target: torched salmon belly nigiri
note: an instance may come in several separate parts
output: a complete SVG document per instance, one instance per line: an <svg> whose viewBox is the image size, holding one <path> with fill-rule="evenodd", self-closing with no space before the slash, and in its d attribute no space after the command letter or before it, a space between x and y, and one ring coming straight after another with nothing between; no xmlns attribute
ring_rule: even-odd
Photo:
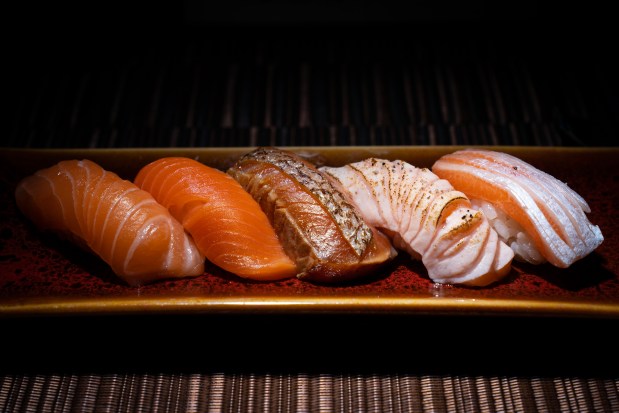
<svg viewBox="0 0 619 413"><path fill-rule="evenodd" d="M501 152L485 150L467 149L443 156L432 167L434 173L452 183L454 187L463 192L481 207L487 210L493 224L501 236L516 252L518 258L536 264L546 261L558 267L565 268L592 252L604 241L600 228L589 222L586 214L591 211L586 201L566 184L514 156Z"/></svg>
<svg viewBox="0 0 619 413"><path fill-rule="evenodd" d="M295 261L299 270L298 278L325 283L335 283L361 277L372 272L395 256L395 252L386 237L365 221L344 195L344 191L312 164L293 152L271 147L260 147L239 159L228 171L257 201L278 233L286 251Z"/></svg>
<svg viewBox="0 0 619 413"><path fill-rule="evenodd" d="M137 185L150 193L176 217L193 237L199 249L209 261L223 269L241 277L259 280L275 280L294 276L297 271L296 265L286 254L267 217L258 204L232 177L219 170L212 168L190 158L178 157L169 157L157 160L142 168L135 179Z"/></svg>
<svg viewBox="0 0 619 413"><path fill-rule="evenodd" d="M510 248L501 241L481 212L474 209L465 195L452 187L449 182L438 177L426 168L418 168L405 162L370 158L365 160L340 167L322 167L321 170L329 174L348 190L354 203L368 222L391 235L395 246L408 252L415 258L420 258L434 282L478 286L485 286L500 279L509 272L514 254Z"/></svg>
<svg viewBox="0 0 619 413"><path fill-rule="evenodd" d="M147 192L140 189L132 183L88 160L72 160L61 162L49 168L43 169L24 179L18 184L15 194L18 208L42 230L49 230L61 233L91 250L111 266L113 271L130 285L141 285L158 279L201 275L204 271L204 258L199 252L194 243L177 220Z"/></svg>

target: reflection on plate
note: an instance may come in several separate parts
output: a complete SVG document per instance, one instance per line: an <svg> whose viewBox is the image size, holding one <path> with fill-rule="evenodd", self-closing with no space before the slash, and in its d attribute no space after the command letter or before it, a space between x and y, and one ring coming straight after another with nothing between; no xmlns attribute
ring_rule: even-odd
<svg viewBox="0 0 619 413"><path fill-rule="evenodd" d="M602 229L606 240L594 253L567 269L558 269L548 265L535 266L515 263L511 273L498 284L484 288L470 288L434 284L428 278L422 265L402 254L392 263L363 280L336 286L317 285L295 279L266 283L246 281L208 265L205 275L195 278L161 282L137 288L126 286L98 259L52 236L39 233L17 212L13 199L13 187L20 178L64 159L90 159L128 179L132 179L142 165L164 156L187 156L221 169L228 167L242 154L254 148L218 148L82 150L48 150L4 149L0 154L1 174L0 196L0 315L110 313L213 312L327 312L498 315L552 315L619 318L619 221L615 215L619 210L619 170L616 166L619 150L612 148L551 148L495 147L490 149L510 152L566 182L589 202L592 210L590 220ZM421 167L428 167L441 155L461 148L461 147L289 147L319 164L340 165L370 156L404 160Z"/></svg>

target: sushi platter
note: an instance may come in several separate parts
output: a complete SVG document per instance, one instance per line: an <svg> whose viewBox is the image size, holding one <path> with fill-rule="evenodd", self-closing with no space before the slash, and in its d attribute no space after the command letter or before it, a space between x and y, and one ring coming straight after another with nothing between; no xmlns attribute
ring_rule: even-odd
<svg viewBox="0 0 619 413"><path fill-rule="evenodd" d="M0 150L0 316L91 314L160 313L387 313L433 315L562 316L619 318L619 220L616 215L619 211L619 148L510 147L485 148L510 154L557 178L583 197L591 208L587 218L600 229L604 239L594 251L563 269L548 263L534 264L514 260L508 273L499 280L483 287L435 282L421 261L400 250L395 258L360 278L352 278L333 283L293 277L269 280L250 279L237 276L208 261L201 275L183 278L165 279L134 286L115 275L110 266L91 253L60 237L38 230L16 204L15 190L21 179L64 160L89 160L131 182L145 165L165 157L185 157L225 172L253 148L16 149L8 148ZM421 168L430 168L440 157L467 148L450 146L369 146L365 147L285 147L318 167L339 167L369 158L400 160Z"/></svg>

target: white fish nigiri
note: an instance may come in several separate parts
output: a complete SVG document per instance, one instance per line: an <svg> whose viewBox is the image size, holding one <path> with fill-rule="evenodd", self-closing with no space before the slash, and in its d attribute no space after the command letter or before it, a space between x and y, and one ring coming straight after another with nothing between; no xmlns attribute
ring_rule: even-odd
<svg viewBox="0 0 619 413"><path fill-rule="evenodd" d="M450 181L454 187L463 192L471 199L495 216L491 221L501 236L516 252L517 258L536 264L546 261L560 268L565 268L588 255L602 243L604 238L599 227L592 224L585 214L590 212L589 205L581 196L556 178L511 155L496 151L472 149L467 149L443 156L432 167L434 173L441 177Z"/></svg>
<svg viewBox="0 0 619 413"><path fill-rule="evenodd" d="M478 286L485 286L500 279L509 272L514 254L512 250L499 239L482 212L473 209L470 202L464 194L455 190L448 181L439 178L426 168L418 168L405 162L371 158L341 167L321 167L322 171L330 175L346 189L351 197L351 202L359 209L366 220L390 235L396 247L408 251L413 257L421 259L431 278L434 282Z"/></svg>

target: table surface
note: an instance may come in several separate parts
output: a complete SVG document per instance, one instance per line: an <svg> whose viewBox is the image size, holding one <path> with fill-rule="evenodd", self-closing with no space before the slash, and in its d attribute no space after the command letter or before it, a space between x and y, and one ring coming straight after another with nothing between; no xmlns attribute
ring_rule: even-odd
<svg viewBox="0 0 619 413"><path fill-rule="evenodd" d="M10 104L2 147L46 148L199 147L409 145L615 146L619 136L619 90L615 68L602 52L606 43L588 43L573 34L557 45L554 37L489 36L478 30L461 37L449 29L429 38L426 31L380 27L382 36L353 26L333 37L329 31L250 32L230 33L212 40L225 29L204 33L198 30L149 41L142 35L125 39L93 36L89 48L40 38L33 51L15 47L16 57L3 99ZM465 411L619 411L618 360L614 338L618 320L613 318L336 314L174 314L6 317L1 319L0 411Z"/></svg>

